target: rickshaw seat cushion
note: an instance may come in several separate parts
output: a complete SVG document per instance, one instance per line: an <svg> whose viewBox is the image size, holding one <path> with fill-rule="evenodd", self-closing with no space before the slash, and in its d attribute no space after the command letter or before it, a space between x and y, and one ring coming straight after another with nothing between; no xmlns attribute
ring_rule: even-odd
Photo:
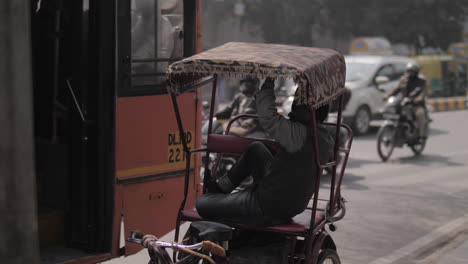
<svg viewBox="0 0 468 264"><path fill-rule="evenodd" d="M291 233L299 235L305 235L306 231L310 229L311 210L307 209L304 212L292 218L290 223L272 226L260 227L255 227L249 226L242 224L231 223L223 221L218 221L221 223L238 228L251 229L257 230L274 232L281 233ZM186 209L181 212L181 221L207 221L204 219L200 216L195 208ZM320 210L316 210L315 223L321 223L324 219L324 211Z"/></svg>
<svg viewBox="0 0 468 264"><path fill-rule="evenodd" d="M210 134L207 140L207 149L212 152L218 153L222 153L241 154L245 152L250 144L254 142L261 142L265 144L270 151L274 154L277 152L280 147L280 145L277 141L268 139L246 138L232 135L228 135Z"/></svg>

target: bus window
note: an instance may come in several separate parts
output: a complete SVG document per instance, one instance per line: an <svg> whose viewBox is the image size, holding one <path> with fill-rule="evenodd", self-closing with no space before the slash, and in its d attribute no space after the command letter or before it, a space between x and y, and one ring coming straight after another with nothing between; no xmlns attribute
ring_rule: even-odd
<svg viewBox="0 0 468 264"><path fill-rule="evenodd" d="M132 0L131 7L131 56L132 90L145 91L149 94L161 94L166 93L166 88L164 84L166 69L171 62L181 59L183 54L183 0L168 0L164 1L152 0Z"/></svg>

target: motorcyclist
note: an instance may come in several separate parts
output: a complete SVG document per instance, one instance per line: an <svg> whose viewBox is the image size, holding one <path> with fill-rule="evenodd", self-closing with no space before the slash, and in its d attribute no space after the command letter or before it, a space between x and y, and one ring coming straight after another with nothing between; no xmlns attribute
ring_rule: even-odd
<svg viewBox="0 0 468 264"><path fill-rule="evenodd" d="M391 96L401 93L403 96L411 99L413 104L413 110L416 120L417 127L419 140L423 140L427 137L427 133L425 124L426 122L426 110L425 106L426 86L426 80L419 76L420 67L416 64L411 62L406 65L406 73L400 80L399 84L388 94L384 98L385 101Z"/></svg>
<svg viewBox="0 0 468 264"><path fill-rule="evenodd" d="M232 102L226 107L222 110L215 114L215 116L218 120L221 119L231 119L231 118L241 114L256 114L255 93L258 88L259 82L257 78L250 77L246 77L240 81L240 92L236 94ZM230 133L240 136L244 136L250 134L259 128L258 123L256 119L248 118L239 120L234 123L231 128Z"/></svg>

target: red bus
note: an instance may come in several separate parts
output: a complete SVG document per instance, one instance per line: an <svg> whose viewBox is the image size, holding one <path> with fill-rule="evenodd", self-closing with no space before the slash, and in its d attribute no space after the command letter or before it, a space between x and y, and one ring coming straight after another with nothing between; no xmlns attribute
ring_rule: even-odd
<svg viewBox="0 0 468 264"><path fill-rule="evenodd" d="M37 188L38 220L41 263L94 263L125 254L135 253L138 248L129 246L123 247L121 237L136 229L161 236L174 228L177 210L183 195L183 173L185 161L170 99L166 91L165 70L171 62L194 54L201 50L201 0L35 0L31 6L31 19L35 153ZM201 105L197 91L180 97L180 104L184 113L184 123L189 125L185 137L192 147L200 146ZM199 190L199 177L200 159L193 162L190 203L194 202L195 195Z"/></svg>

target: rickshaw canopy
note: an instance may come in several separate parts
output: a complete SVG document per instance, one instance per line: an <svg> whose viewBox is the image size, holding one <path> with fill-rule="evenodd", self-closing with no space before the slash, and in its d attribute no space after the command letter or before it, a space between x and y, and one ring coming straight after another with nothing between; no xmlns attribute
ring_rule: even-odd
<svg viewBox="0 0 468 264"><path fill-rule="evenodd" d="M233 77L244 77L249 76L261 78L292 78L298 86L295 95L295 101L300 105L308 105L315 108L332 100L344 91L346 69L344 57L336 51L328 49L274 44L231 42L173 63L169 67L167 72L168 88L169 93L178 95L190 90L190 86L194 84L201 78L213 75L217 75Z"/></svg>

